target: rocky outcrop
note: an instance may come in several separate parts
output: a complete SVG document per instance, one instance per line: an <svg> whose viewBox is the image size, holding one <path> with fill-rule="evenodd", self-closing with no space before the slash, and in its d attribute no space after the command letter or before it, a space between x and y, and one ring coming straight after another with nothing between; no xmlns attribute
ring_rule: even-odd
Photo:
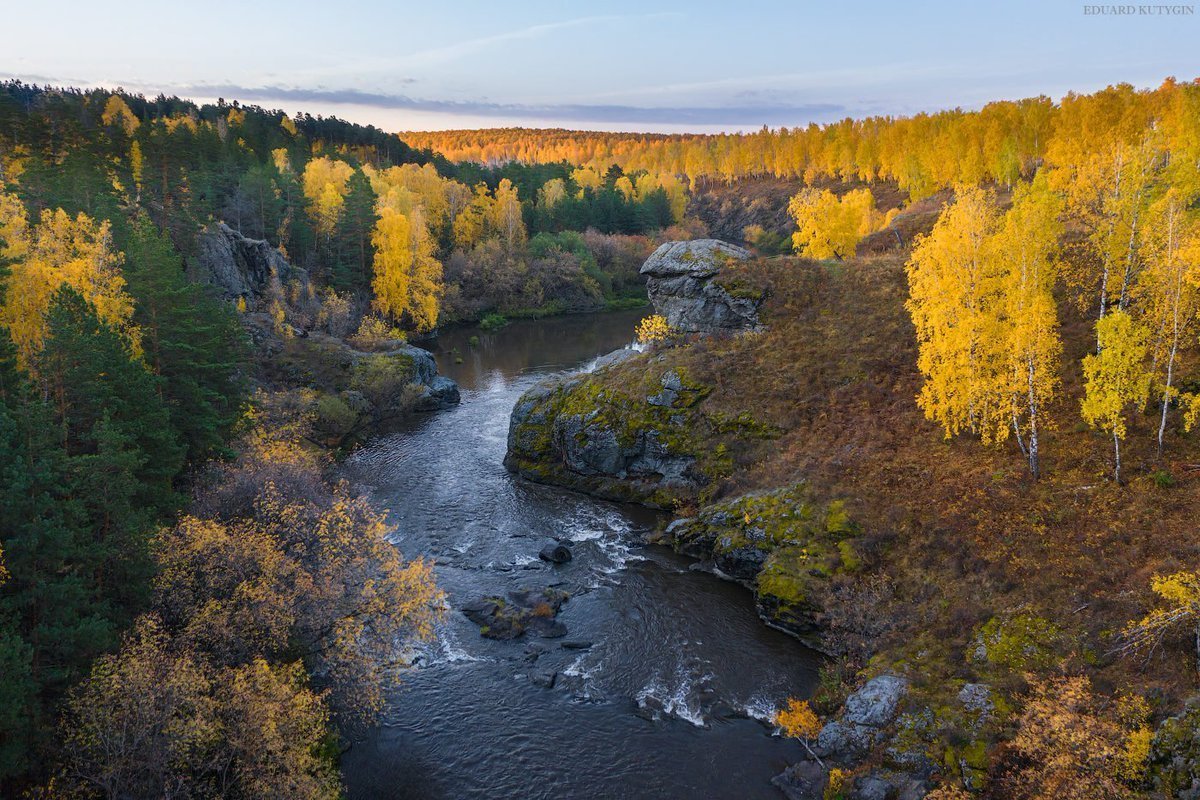
<svg viewBox="0 0 1200 800"><path fill-rule="evenodd" d="M909 680L895 675L880 675L870 680L847 698L840 715L821 728L813 752L822 760L806 759L791 766L772 781L791 800L819 800L824 797L829 780L829 770L832 766L853 767L887 739L889 726L897 719L901 704L909 689ZM842 790L842 796L856 800L919 800L930 791L932 770L900 768L889 766L856 775Z"/></svg>
<svg viewBox="0 0 1200 800"><path fill-rule="evenodd" d="M749 494L702 508L694 517L679 519L667 526L663 541L682 553L711 562L718 572L753 589L759 614L766 623L800 638L814 648L821 649L820 631L817 619L822 609L822 595L834 576L859 567L853 540L858 533L839 501L824 505L813 502L803 483L780 489Z"/></svg>
<svg viewBox="0 0 1200 800"><path fill-rule="evenodd" d="M667 507L677 498L695 496L709 481L698 465L697 453L703 448L694 431L695 406L708 394L706 389L690 384L674 371L668 371L648 389L608 389L598 373L580 373L552 378L533 387L520 398L511 415L505 467L533 481L565 486L609 499L639 502L652 507ZM628 357L606 360L610 366Z"/></svg>
<svg viewBox="0 0 1200 800"><path fill-rule="evenodd" d="M639 272L647 277L647 291L657 313L665 317L671 327L681 332L702 334L735 333L758 329L760 325L758 313L766 295L760 290L742 287L728 280L729 265L752 258L752 254L743 248L715 239L690 240L664 243L646 261Z"/></svg>
<svg viewBox="0 0 1200 800"><path fill-rule="evenodd" d="M221 221L202 232L197 241L197 253L189 264L190 277L197 282L215 287L225 299L232 301L244 300L249 310L255 310L274 293L282 293L283 288L297 282L306 293L309 279L307 271L290 264L282 253L267 241L247 238Z"/></svg>

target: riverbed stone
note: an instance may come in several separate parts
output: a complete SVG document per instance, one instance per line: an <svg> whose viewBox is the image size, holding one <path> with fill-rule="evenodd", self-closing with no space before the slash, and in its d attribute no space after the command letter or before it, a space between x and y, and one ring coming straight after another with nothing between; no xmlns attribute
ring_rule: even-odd
<svg viewBox="0 0 1200 800"><path fill-rule="evenodd" d="M825 790L828 784L829 772L825 767L815 761L806 759L791 765L780 774L772 778L772 784L777 787L788 800L823 800Z"/></svg>
<svg viewBox="0 0 1200 800"><path fill-rule="evenodd" d="M567 634L567 627L554 618L569 598L568 592L552 587L541 589L523 589L511 592L505 597L492 596L469 602L462 607L461 611L468 619L480 626L480 634L489 639L506 640L518 638L528 631L543 638L559 638Z"/></svg>
<svg viewBox="0 0 1200 800"><path fill-rule="evenodd" d="M558 542L549 542L539 550L539 558L545 561L556 564L563 564L572 560L573 556L572 552L568 546Z"/></svg>

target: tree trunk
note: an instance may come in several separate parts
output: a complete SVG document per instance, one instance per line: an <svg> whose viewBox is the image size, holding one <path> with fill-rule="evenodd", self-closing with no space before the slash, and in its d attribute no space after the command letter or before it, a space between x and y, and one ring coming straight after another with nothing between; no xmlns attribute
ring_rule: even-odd
<svg viewBox="0 0 1200 800"><path fill-rule="evenodd" d="M1121 467L1120 444L1120 439L1115 428L1114 429L1113 434L1115 459L1114 478L1117 485L1121 485Z"/></svg>

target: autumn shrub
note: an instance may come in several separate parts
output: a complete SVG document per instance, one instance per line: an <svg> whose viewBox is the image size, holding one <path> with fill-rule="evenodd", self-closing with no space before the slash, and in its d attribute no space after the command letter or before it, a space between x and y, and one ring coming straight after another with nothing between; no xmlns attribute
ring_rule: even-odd
<svg viewBox="0 0 1200 800"><path fill-rule="evenodd" d="M636 328L635 335L638 342L644 345L658 345L670 342L678 333L669 325L665 317L656 314L648 316L639 322Z"/></svg>
<svg viewBox="0 0 1200 800"><path fill-rule="evenodd" d="M1142 698L1126 697L1111 706L1105 698L1096 696L1088 679L1082 676L1034 680L1016 731L1006 763L1002 767L1002 785L1009 796L1040 800L1118 800L1138 796L1135 787L1145 768L1149 741L1148 708Z"/></svg>

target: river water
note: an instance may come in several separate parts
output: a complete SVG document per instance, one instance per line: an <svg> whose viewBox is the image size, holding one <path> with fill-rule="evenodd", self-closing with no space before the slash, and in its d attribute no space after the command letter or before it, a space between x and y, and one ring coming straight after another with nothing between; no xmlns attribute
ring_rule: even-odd
<svg viewBox="0 0 1200 800"><path fill-rule="evenodd" d="M350 798L521 798L779 798L768 780L801 755L800 744L773 736L764 721L788 695L809 696L815 684L818 657L787 636L766 628L756 617L749 591L698 571L668 549L640 544L659 519L649 512L519 480L502 467L510 411L522 392L547 374L586 367L596 357L626 345L642 312L620 312L514 323L493 333L461 328L426 344L436 353L441 371L461 384L461 406L426 416L362 448L346 464L346 478L369 489L397 527L396 542L406 556L432 558L451 607L434 645L419 652L382 724L344 754L343 769ZM556 585L573 595L558 618L570 629L565 639L487 640L457 609L479 597ZM536 554L552 535L570 540L575 559L559 567L540 562Z"/></svg>

